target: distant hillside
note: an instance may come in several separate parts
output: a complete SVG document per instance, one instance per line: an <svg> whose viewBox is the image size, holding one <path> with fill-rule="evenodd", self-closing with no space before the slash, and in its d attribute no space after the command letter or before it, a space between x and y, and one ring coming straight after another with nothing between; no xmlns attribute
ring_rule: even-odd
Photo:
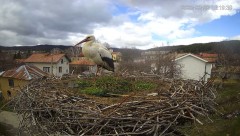
<svg viewBox="0 0 240 136"><path fill-rule="evenodd" d="M159 47L146 50L149 51L156 51L160 50L165 51L170 51L185 52L194 53L207 52L212 53L217 52L217 50L221 48L223 49L230 50L236 53L239 53L240 55L240 41L238 40L232 40L230 41L215 42L207 43L199 43L188 45L171 46ZM37 45L35 46L22 46L8 47L0 46L0 50L13 50L28 51L26 50L44 51L48 52L54 48L58 48L64 50L65 50L73 46L59 45ZM141 53L143 50L136 49L118 48L113 48L112 47L113 51L120 52L122 53L123 60L132 60L135 58L140 57Z"/></svg>
<svg viewBox="0 0 240 136"><path fill-rule="evenodd" d="M72 46L58 45L37 45L35 46L14 46L12 47L0 46L0 50L16 50L25 51L29 50L42 51L49 51L53 49L54 48L59 48L63 50L67 49L68 48Z"/></svg>
<svg viewBox="0 0 240 136"><path fill-rule="evenodd" d="M0 46L0 50L13 50L28 51L28 50L33 51L44 51L48 52L54 48L58 48L62 50L65 50L73 46L59 45L37 45L35 46L16 46L10 47ZM142 51L138 49L134 49L118 48L113 48L112 47L113 51L117 52L121 52L122 54L122 59L125 60L132 60L134 58L139 57Z"/></svg>
<svg viewBox="0 0 240 136"><path fill-rule="evenodd" d="M122 56L122 59L126 61L133 60L135 58L137 58L141 56L141 54L142 50L137 49L133 49L121 48L113 48L112 47L113 51L117 52L121 52Z"/></svg>
<svg viewBox="0 0 240 136"><path fill-rule="evenodd" d="M186 52L195 53L206 52L213 53L217 51L220 48L228 49L234 51L236 53L240 53L240 41L238 40L232 40L230 41L215 42L207 43L199 43L188 45L171 46L161 47L149 49L150 50L165 50L181 52Z"/></svg>

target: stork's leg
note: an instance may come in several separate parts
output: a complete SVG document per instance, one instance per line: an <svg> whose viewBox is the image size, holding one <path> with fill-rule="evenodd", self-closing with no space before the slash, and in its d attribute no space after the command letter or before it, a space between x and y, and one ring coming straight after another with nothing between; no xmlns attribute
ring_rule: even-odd
<svg viewBox="0 0 240 136"><path fill-rule="evenodd" d="M99 70L99 66L97 66L97 70L95 76L95 78L98 74Z"/></svg>
<svg viewBox="0 0 240 136"><path fill-rule="evenodd" d="M97 64L97 68L94 79L94 82L96 82L96 78L98 74L99 70L99 66Z"/></svg>
<svg viewBox="0 0 240 136"><path fill-rule="evenodd" d="M100 69L100 75L102 75L103 68L101 66Z"/></svg>

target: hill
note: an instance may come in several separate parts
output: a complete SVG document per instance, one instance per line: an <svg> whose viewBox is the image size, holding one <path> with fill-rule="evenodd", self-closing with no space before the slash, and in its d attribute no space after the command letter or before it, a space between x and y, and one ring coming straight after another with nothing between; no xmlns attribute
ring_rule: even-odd
<svg viewBox="0 0 240 136"><path fill-rule="evenodd" d="M206 52L210 53L214 53L218 52L219 49L226 50L230 50L234 53L240 53L240 40L231 40L229 41L214 42L206 43L197 43L189 45L168 46L162 47L153 48L146 50L149 51L175 51L180 52L195 53ZM35 46L16 46L10 47L0 46L0 50L16 50L25 51L29 50L42 51L49 51L53 49L54 48L58 48L62 50L65 50L73 46L61 45L37 45ZM144 50L135 49L121 48L111 48L116 52L121 52L122 54L123 60L131 60L134 58L135 58L139 57Z"/></svg>
<svg viewBox="0 0 240 136"><path fill-rule="evenodd" d="M130 60L132 61L133 59L138 57L142 55L141 54L142 50L136 49L121 48L113 48L112 47L113 51L117 52L121 52L122 56L122 59L127 61Z"/></svg>
<svg viewBox="0 0 240 136"><path fill-rule="evenodd" d="M16 50L25 51L29 50L42 51L49 51L53 49L54 48L58 48L64 50L72 46L60 45L37 45L35 46L11 46L13 47L0 46L0 50Z"/></svg>
<svg viewBox="0 0 240 136"><path fill-rule="evenodd" d="M205 52L214 53L221 48L226 49L232 50L235 53L240 53L240 41L238 40L232 40L228 41L215 42L205 43L197 43L189 45L183 45L173 46L169 46L154 48L148 50L162 50L162 51L166 50L170 51L185 52L196 53Z"/></svg>
<svg viewBox="0 0 240 136"><path fill-rule="evenodd" d="M55 48L58 48L62 50L65 50L73 46L61 45L37 45L35 46L11 46L13 47L0 46L0 50L11 51L9 50L24 51L29 51L27 50L34 51L45 51L47 52ZM128 60L140 56L140 55L142 51L138 49L134 49L120 48L110 48L114 50L113 51L117 52L121 52L123 57L122 59L124 60Z"/></svg>

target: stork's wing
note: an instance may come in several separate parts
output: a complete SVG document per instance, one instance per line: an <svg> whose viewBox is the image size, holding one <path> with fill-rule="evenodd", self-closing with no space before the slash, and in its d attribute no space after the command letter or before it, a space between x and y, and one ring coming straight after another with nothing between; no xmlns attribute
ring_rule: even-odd
<svg viewBox="0 0 240 136"><path fill-rule="evenodd" d="M99 45L99 50L98 51L103 62L104 62L103 67L107 69L107 70L114 71L114 65L111 53L106 47L104 48L100 46Z"/></svg>

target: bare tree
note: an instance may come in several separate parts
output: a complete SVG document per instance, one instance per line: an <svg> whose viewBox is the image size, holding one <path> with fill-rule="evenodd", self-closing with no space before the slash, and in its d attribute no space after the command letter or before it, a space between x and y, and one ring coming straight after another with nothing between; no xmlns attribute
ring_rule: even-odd
<svg viewBox="0 0 240 136"><path fill-rule="evenodd" d="M3 71L8 70L15 67L17 65L13 58L13 54L8 53L4 52L0 52L0 57L1 55L0 60L0 72Z"/></svg>
<svg viewBox="0 0 240 136"><path fill-rule="evenodd" d="M139 72L137 73L143 72L150 73L151 71L151 66L149 62L141 62L125 61L121 61L120 64L120 71L125 71L125 70L129 72L130 73Z"/></svg>
<svg viewBox="0 0 240 136"><path fill-rule="evenodd" d="M130 73L137 72L142 72L154 74L158 75L164 78L176 78L180 76L181 72L181 66L175 62L175 54L171 53L165 54L158 53L160 54L156 54L155 57L150 58L152 59L146 59L145 57L145 61L141 62L126 61L122 61L120 64L120 70L126 70Z"/></svg>
<svg viewBox="0 0 240 136"><path fill-rule="evenodd" d="M218 57L216 65L217 66L216 69L217 72L215 74L221 78L222 78L223 81L229 78L232 72L236 71L240 65L240 53L235 50L235 46L225 45L216 45L216 46L215 50L218 55Z"/></svg>
<svg viewBox="0 0 240 136"><path fill-rule="evenodd" d="M81 47L71 47L69 48L64 51L66 55L70 58L74 57L78 57L80 55L81 51Z"/></svg>
<svg viewBox="0 0 240 136"><path fill-rule="evenodd" d="M176 63L175 58L176 55L173 53L168 53L166 54L158 54L156 58L156 59L153 60L153 64L155 64L154 73L155 73L162 76L162 77L169 78L176 78L180 76L181 74L181 67L180 65Z"/></svg>

